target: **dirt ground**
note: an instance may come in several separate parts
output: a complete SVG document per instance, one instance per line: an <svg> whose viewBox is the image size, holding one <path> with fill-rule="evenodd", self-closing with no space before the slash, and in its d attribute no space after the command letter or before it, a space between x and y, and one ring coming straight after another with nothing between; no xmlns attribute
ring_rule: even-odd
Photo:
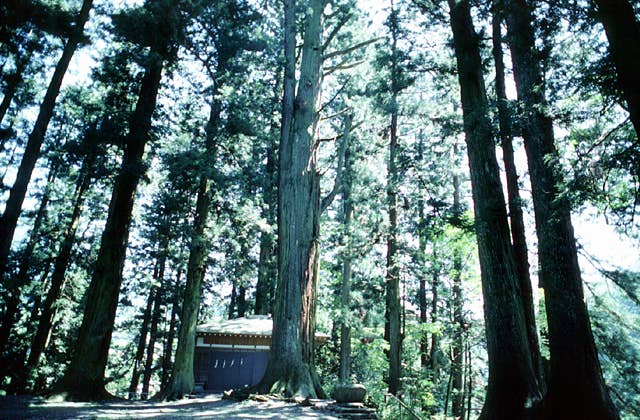
<svg viewBox="0 0 640 420"><path fill-rule="evenodd" d="M245 419L263 419L267 420L286 419L320 420L338 420L338 418L320 410L281 401L258 402L249 400L241 402L236 402L229 400L223 400L220 395L209 395L205 397L171 402L150 402L146 401L95 403L77 403L46 401L40 398L32 397L0 397L0 419L144 419L167 418L197 418L234 420Z"/></svg>

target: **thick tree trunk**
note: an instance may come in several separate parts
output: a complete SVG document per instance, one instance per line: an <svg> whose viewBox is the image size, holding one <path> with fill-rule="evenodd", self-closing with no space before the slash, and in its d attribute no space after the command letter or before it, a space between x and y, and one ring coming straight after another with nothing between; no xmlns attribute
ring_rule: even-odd
<svg viewBox="0 0 640 420"><path fill-rule="evenodd" d="M609 42L610 51L618 73L618 80L624 99L627 103L629 114L637 135L640 139L640 81L637 77L640 73L640 26L636 19L634 10L629 0L596 0L599 18L603 25Z"/></svg>
<svg viewBox="0 0 640 420"><path fill-rule="evenodd" d="M501 24L502 18L500 7L500 0L495 0L492 23L493 45L492 49L496 73L496 89L500 139L503 155L507 186L509 216L513 250L526 322L529 344L532 350L532 356L534 363L534 368L543 392L546 392L546 384L536 325L532 286L529 269L528 254L525 228L512 140L513 140L511 121L512 117L509 107L506 93L505 72L503 57Z"/></svg>
<svg viewBox="0 0 640 420"><path fill-rule="evenodd" d="M317 172L316 145L317 107L320 96L322 51L322 13L325 3L321 0L309 0L303 4L306 15L299 84L294 108L293 91L295 83L295 0L285 0L285 44L285 69L282 132L279 160L278 253L278 281L276 292L272 341L270 356L264 377L257 387L260 392L273 392L288 396L317 398L324 396L313 362L313 343L315 328L316 285L319 254L318 236L320 201L319 181Z"/></svg>
<svg viewBox="0 0 640 420"><path fill-rule="evenodd" d="M92 6L92 0L84 0L80 11L75 23L75 28L66 43L61 56L56 66L42 103L33 129L30 135L12 188L0 222L0 278L5 275L7 261L21 209L36 162L40 154L40 150L45 137L48 125L52 117L56 101L63 79L72 57L82 39L84 26L89 17L89 13Z"/></svg>
<svg viewBox="0 0 640 420"><path fill-rule="evenodd" d="M133 206L138 183L144 174L145 166L143 162L144 149L148 139L163 67L161 59L152 51L149 57L149 63L142 80L139 96L131 121L121 168L114 185L108 215L94 272L87 294L83 319L74 356L61 385L70 399L83 400L97 400L111 397L104 388L104 376L117 307Z"/></svg>
<svg viewBox="0 0 640 420"><path fill-rule="evenodd" d="M50 337L56 310L56 304L64 288L66 277L66 271L69 265L78 225L82 211L86 193L90 186L93 177L95 161L97 156L97 152L94 147L85 158L82 165L79 178L77 182L74 195L72 215L65 230L55 262L51 280L51 284L47 293L38 322L36 333L32 340L28 359L25 368L25 372L28 377L38 365L41 357L47 346ZM90 137L89 141L96 141Z"/></svg>
<svg viewBox="0 0 640 420"><path fill-rule="evenodd" d="M147 339L147 337L154 299L155 287L151 287L143 315L138 341L137 350L134 359L134 363L132 375L129 388L129 399L137 399L137 391L139 384L140 377L143 371L143 361Z"/></svg>
<svg viewBox="0 0 640 420"><path fill-rule="evenodd" d="M531 12L524 0L505 0L505 10L508 29L508 39L511 51L518 97L523 106L522 127L530 174L538 238L539 278L544 291L549 333L549 341L551 357L551 370L546 408L548 418L612 419L618 417L603 380L583 294L582 283L570 213L570 204L567 197L559 190L561 176L557 161L558 154L555 148L552 121L545 113L544 85L539 61L535 53L535 41Z"/></svg>
<svg viewBox="0 0 640 420"><path fill-rule="evenodd" d="M488 107L479 48L479 40L472 23L469 1L449 0L450 15L461 94L464 124L474 203L475 221L483 290L489 374L485 403L480 419L528 419L537 415L543 397L536 377L528 341L526 324L521 301L519 297L519 288L512 251L504 199L488 113Z"/></svg>

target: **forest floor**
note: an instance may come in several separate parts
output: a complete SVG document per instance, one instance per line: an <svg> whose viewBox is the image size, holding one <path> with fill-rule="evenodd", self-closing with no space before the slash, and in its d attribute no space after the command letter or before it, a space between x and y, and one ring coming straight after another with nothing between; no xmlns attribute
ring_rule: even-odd
<svg viewBox="0 0 640 420"><path fill-rule="evenodd" d="M41 398L24 396L14 397L0 397L0 419L143 419L166 418L201 418L226 420L255 419L277 420L284 419L323 420L339 420L327 412L282 401L259 402L250 400L239 402L221 399L221 395L215 394L198 398L169 402L134 401L95 403L76 403L48 401Z"/></svg>

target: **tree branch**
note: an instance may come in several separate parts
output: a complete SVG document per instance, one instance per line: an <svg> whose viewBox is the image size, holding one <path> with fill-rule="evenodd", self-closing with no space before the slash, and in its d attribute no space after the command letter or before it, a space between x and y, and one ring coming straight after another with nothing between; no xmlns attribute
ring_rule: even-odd
<svg viewBox="0 0 640 420"><path fill-rule="evenodd" d="M385 38L383 37L377 37L354 45L345 49L331 52L323 55L323 60L325 60L352 52L373 43L375 43Z"/></svg>

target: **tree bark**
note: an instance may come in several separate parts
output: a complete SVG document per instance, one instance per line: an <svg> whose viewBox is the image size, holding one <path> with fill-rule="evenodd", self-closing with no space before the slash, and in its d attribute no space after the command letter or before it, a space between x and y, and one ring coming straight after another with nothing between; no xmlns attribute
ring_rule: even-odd
<svg viewBox="0 0 640 420"><path fill-rule="evenodd" d="M318 118L317 111L321 85L322 41L322 16L324 0L309 0L303 4L305 12L305 24L299 82L294 108L293 91L295 84L295 0L284 0L285 71L283 105L283 116L279 160L278 257L278 281L276 293L271 351L265 375L256 388L261 392L272 392L288 396L317 398L325 396L313 363L313 351L315 328L316 285L319 255L318 231L319 227L320 194L316 150L317 143L316 130Z"/></svg>
<svg viewBox="0 0 640 420"><path fill-rule="evenodd" d="M469 1L448 0L461 95L464 126L470 170L474 205L475 220L484 302L489 375L485 402L480 419L527 419L536 416L543 398L535 373L530 349L528 344L526 323L519 294L518 281L513 258L504 199L488 113L488 105L482 70L478 37L473 26Z"/></svg>
<svg viewBox="0 0 640 420"><path fill-rule="evenodd" d="M555 147L552 120L545 112L546 104L542 74L539 60L535 54L535 38L531 11L524 0L505 0L505 13L508 29L508 40L512 55L517 93L523 109L522 122L523 137L528 159L538 239L539 277L545 292L545 301L549 332L549 342L551 357L551 368L546 409L548 418L617 419L618 415L610 399L603 379L583 294L582 282L570 213L570 204L567 197L558 189L562 177L557 163L558 153Z"/></svg>
<svg viewBox="0 0 640 420"><path fill-rule="evenodd" d="M68 398L80 400L98 400L112 397L104 390L104 376L118 301L132 212L137 185L144 174L145 168L143 161L144 150L147 143L161 78L163 63L158 53L152 50L148 57L149 61L143 77L137 103L131 119L121 168L114 185L106 224L94 273L88 290L83 319L74 356L61 384L62 389L67 392Z"/></svg>
<svg viewBox="0 0 640 420"><path fill-rule="evenodd" d="M637 77L640 73L640 26L636 19L634 10L629 0L596 0L599 19L603 25L609 42L610 51L618 73L618 80L624 99L627 104L631 120L638 138L640 138L640 81Z"/></svg>
<svg viewBox="0 0 640 420"><path fill-rule="evenodd" d="M75 23L75 27L65 45L61 56L54 71L41 106L33 129L30 135L13 185L0 222L0 278L6 274L6 265L18 220L26 194L28 185L43 143L49 123L53 115L56 99L59 93L63 78L73 55L83 37L84 26L89 17L89 13L92 6L92 0L83 0L82 6Z"/></svg>
<svg viewBox="0 0 640 420"><path fill-rule="evenodd" d="M501 23L502 25L502 13L500 9L501 0L495 0L493 12L492 25L493 54L496 74L496 88L499 129L499 134L503 155L507 187L509 217L513 251L526 323L529 343L531 348L535 371L544 394L546 390L546 383L541 355L535 318L535 312L531 279L529 270L528 253L524 220L518 182L518 178L514 155L512 127L511 123L512 117L509 107L506 93L505 72L503 57Z"/></svg>

